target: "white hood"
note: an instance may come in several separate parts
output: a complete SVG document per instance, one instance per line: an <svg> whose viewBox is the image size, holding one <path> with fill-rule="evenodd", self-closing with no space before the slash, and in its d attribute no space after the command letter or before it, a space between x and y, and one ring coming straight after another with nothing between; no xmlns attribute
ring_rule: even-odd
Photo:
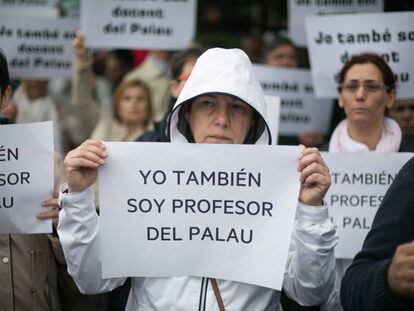
<svg viewBox="0 0 414 311"><path fill-rule="evenodd" d="M186 138L180 131L177 126L179 123L179 111L183 104L197 96L208 93L220 93L234 96L242 100L254 108L261 117L264 125L264 130L258 138L255 144L270 144L271 138L269 128L265 121L266 117L266 106L264 96L260 85L253 73L251 63L247 55L241 49L230 49L214 48L208 50L199 57L193 69L191 74L179 96L170 117L169 128L169 137L171 142L188 142Z"/></svg>

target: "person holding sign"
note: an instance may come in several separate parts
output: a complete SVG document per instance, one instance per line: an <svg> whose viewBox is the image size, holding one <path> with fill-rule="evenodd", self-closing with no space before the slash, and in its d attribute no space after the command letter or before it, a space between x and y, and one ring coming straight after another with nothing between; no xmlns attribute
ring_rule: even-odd
<svg viewBox="0 0 414 311"><path fill-rule="evenodd" d="M74 74L72 78L74 91L74 96L73 101L75 106L81 108L83 112L86 107L91 107L94 111L101 116L91 135L93 139L113 141L133 141L147 131L153 128L152 115L151 93L149 87L143 82L137 79L121 82L116 89L113 98L113 115L100 111L93 95L93 80L91 63L84 45L83 35L79 32L77 32L73 45L75 57L75 67ZM92 118L96 118L91 116L90 120L93 121Z"/></svg>
<svg viewBox="0 0 414 311"><path fill-rule="evenodd" d="M414 310L414 210L414 194L412 190L414 186L414 159L410 159L403 167L388 190L381 204L375 217L371 228L364 242L363 248L356 256L352 264L343 277L341 289L341 300L345 310L376 311L409 311Z"/></svg>
<svg viewBox="0 0 414 311"><path fill-rule="evenodd" d="M264 118L266 106L261 87L252 72L252 66L246 54L240 50L215 48L206 51L199 57L191 74L180 94L170 117L168 137L172 143L257 144L271 144L271 136ZM302 305L317 305L323 303L330 295L334 282L334 257L333 250L337 242L336 232L329 219L327 207L322 200L330 185L329 171L316 148L306 148L301 153L298 169L301 173L301 186L294 230L282 288L288 296ZM125 278L102 279L102 268L100 262L100 245L99 222L93 203L93 192L90 187L97 179L97 169L104 164L107 156L104 143L97 141L89 140L66 155L65 164L68 174L68 184L63 186L60 198L62 208L58 230L66 256L69 270L82 292L96 292L109 291L125 282ZM126 310L154 309L159 310L253 310L280 310L278 305L280 292L267 288L226 280L182 276L167 278L132 278L132 286Z"/></svg>
<svg viewBox="0 0 414 311"><path fill-rule="evenodd" d="M0 234L0 310L37 310L42 311L61 310L61 306L58 291L58 268L65 265L61 247L58 238L51 234ZM9 83L9 73L4 55L0 51L0 110L8 104L12 93ZM53 197L43 202L44 212L32 216L41 219L52 219L55 226L58 219L58 208L57 193ZM60 167L58 158L55 153L55 187L63 180L62 160L60 158Z"/></svg>
<svg viewBox="0 0 414 311"><path fill-rule="evenodd" d="M384 60L376 54L365 53L353 56L344 66L340 72L338 89L339 95L339 106L345 110L346 118L336 127L329 144L329 152L336 153L365 151L388 152L396 152L400 149L401 137L401 130L395 121L385 116L386 109L394 105L396 94L396 85L393 72ZM346 270L352 262L348 259L336 259L336 287L339 294L340 282ZM340 310L341 308L338 294L331 299L330 305L324 305L323 310Z"/></svg>

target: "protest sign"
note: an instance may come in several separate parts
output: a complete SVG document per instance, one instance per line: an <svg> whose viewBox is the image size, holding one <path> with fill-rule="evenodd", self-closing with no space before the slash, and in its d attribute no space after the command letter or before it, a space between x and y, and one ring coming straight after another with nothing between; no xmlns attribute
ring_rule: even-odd
<svg viewBox="0 0 414 311"><path fill-rule="evenodd" d="M103 278L127 276L158 277L185 276L203 276L243 282L280 290L282 285L300 185L297 169L300 147L292 146L193 144L143 143L105 143L108 155L105 165L99 171L101 249Z"/></svg>
<svg viewBox="0 0 414 311"><path fill-rule="evenodd" d="M86 46L103 48L107 47L176 50L187 48L190 44L195 34L197 0L191 0L170 1L162 0L142 1L126 0L121 2L113 0L90 0L81 2L81 28L85 35L85 42ZM95 14L99 10L99 15Z"/></svg>
<svg viewBox="0 0 414 311"><path fill-rule="evenodd" d="M320 16L332 14L368 13L383 12L383 0L351 0L337 1L315 0L288 0L288 24L289 36L297 46L306 46L307 43L306 38L305 25L304 21L306 16L316 15Z"/></svg>
<svg viewBox="0 0 414 311"><path fill-rule="evenodd" d="M53 193L53 136L52 121L47 122L23 124L15 125L4 125L0 126L0 233L48 233L52 231L51 220L40 220L36 218L36 214L43 211L41 203L51 197Z"/></svg>
<svg viewBox="0 0 414 311"><path fill-rule="evenodd" d="M0 0L0 11L4 8L30 8L37 9L47 7L53 7L57 5L59 1L60 0Z"/></svg>
<svg viewBox="0 0 414 311"><path fill-rule="evenodd" d="M265 96L266 108L266 115L265 119L267 124L269 125L269 129L271 134L272 142L273 145L276 145L278 141L279 130L280 108L280 97L276 96L272 96L268 95L269 96Z"/></svg>
<svg viewBox="0 0 414 311"><path fill-rule="evenodd" d="M329 168L331 174L332 184L324 199L328 204L333 221L337 228L339 238L339 242L335 249L335 256L338 258L345 258L352 259L361 248L364 240L372 224L373 219L386 192L399 170L413 155L412 153L388 153L366 152L359 152L357 153L322 153L322 157Z"/></svg>
<svg viewBox="0 0 414 311"><path fill-rule="evenodd" d="M316 99L313 95L313 90L310 71L303 69L279 68L261 65L254 65L253 69L262 87L264 93L267 95L279 96L281 100L279 127L279 134L289 136L295 136L304 131L308 130L312 130L326 135L329 129L333 106L333 103L329 100Z"/></svg>
<svg viewBox="0 0 414 311"><path fill-rule="evenodd" d="M15 15L19 16L26 15L40 17L54 18L58 18L59 17L59 13L57 8L51 7L43 7L39 8L27 7L11 7L13 8L5 7L0 7L0 13L4 15Z"/></svg>
<svg viewBox="0 0 414 311"><path fill-rule="evenodd" d="M373 52L382 56L394 72L397 82L397 98L412 98L414 86L414 59L411 54L414 46L414 12L404 12L402 13L391 13L344 15L317 17L306 17L306 23L307 37L310 54L310 59L316 96L322 98L337 97L337 85L339 72L343 66L353 55L365 52Z"/></svg>
<svg viewBox="0 0 414 311"><path fill-rule="evenodd" d="M64 19L44 18L35 16L19 15L10 15L0 13L0 45L7 58L11 76L14 78L30 78L47 79L57 77L70 77L73 55L72 46L71 44L78 26L78 21L71 19Z"/></svg>

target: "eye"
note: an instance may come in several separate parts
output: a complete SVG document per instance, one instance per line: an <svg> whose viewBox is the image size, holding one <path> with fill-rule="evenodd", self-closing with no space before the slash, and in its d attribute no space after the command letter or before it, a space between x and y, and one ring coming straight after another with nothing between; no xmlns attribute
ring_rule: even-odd
<svg viewBox="0 0 414 311"><path fill-rule="evenodd" d="M369 92L377 92L381 87L382 86L377 83L373 82L368 82L364 84L364 89Z"/></svg>
<svg viewBox="0 0 414 311"><path fill-rule="evenodd" d="M251 108L245 104L243 103L235 102L231 104L231 108L233 112L240 114L245 114L249 112Z"/></svg>
<svg viewBox="0 0 414 311"><path fill-rule="evenodd" d="M358 83L350 82L352 83L348 83L344 85L344 89L349 92L355 92L359 89L359 85Z"/></svg>

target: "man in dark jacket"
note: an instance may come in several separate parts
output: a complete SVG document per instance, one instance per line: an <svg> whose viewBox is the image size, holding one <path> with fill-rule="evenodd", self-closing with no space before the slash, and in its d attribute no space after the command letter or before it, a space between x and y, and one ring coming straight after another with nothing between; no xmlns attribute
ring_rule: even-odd
<svg viewBox="0 0 414 311"><path fill-rule="evenodd" d="M414 158L412 158L401 170L386 194L374 219L372 227L366 238L361 252L357 254L352 264L343 278L341 288L341 300L345 310L374 311L414 310L414 184Z"/></svg>

